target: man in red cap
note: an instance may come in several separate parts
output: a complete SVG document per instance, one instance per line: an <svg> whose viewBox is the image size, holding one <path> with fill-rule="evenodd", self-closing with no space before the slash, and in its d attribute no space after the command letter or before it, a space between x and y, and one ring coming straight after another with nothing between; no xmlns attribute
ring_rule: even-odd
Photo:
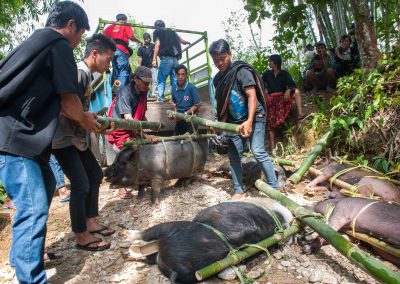
<svg viewBox="0 0 400 284"><path fill-rule="evenodd" d="M116 17L117 22L109 26L105 29L103 33L113 39L117 45L117 49L114 56L112 63L113 72L112 73L112 81L119 80L121 83L120 89L127 83L130 71L129 58L132 55L133 51L129 46L129 40L135 41L143 45L143 42L139 39L134 36L134 32L132 27L127 24L127 16L124 14L118 14Z"/></svg>

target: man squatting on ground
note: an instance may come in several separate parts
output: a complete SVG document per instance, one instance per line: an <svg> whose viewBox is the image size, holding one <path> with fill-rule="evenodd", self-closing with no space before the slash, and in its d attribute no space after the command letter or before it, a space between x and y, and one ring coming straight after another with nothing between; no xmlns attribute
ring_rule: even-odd
<svg viewBox="0 0 400 284"><path fill-rule="evenodd" d="M193 115L197 113L200 107L200 97L198 93L197 88L191 83L187 81L187 69L185 65L178 65L175 70L176 75L177 79L177 84L172 90L172 99L174 103L174 111L176 112ZM194 130L192 124L183 120L177 120L175 128L175 135L180 135L184 134L188 132L193 134ZM170 119L174 119L174 117L171 113L168 117Z"/></svg>
<svg viewBox="0 0 400 284"><path fill-rule="evenodd" d="M244 145L248 137L250 144L250 148L256 160L261 163L264 174L272 188L278 189L278 182L271 162L265 148L264 142L266 122L266 108L264 96L264 87L255 69L250 65L241 61L232 62L232 56L229 45L225 40L221 39L211 43L209 51L215 65L219 70L214 79L213 83L216 90L217 112L217 118L219 121L240 124L240 135L231 133L228 137L229 139L228 158L229 156L234 192L232 199L240 199L244 197L242 174L243 170L241 161Z"/></svg>
<svg viewBox="0 0 400 284"><path fill-rule="evenodd" d="M95 113L84 112L78 95L77 69L73 55L73 48L77 47L85 30L90 30L87 15L77 3L64 1L56 4L50 13L46 22L46 28L37 30L25 41L8 55L0 64L0 177L8 194L17 208L12 229L12 244L10 256L10 265L15 267L16 277L20 283L47 283L43 259L46 234L46 225L50 205L55 188L55 179L48 163L51 151L51 141L55 132L60 113L79 123L81 127L87 131L98 131L100 127L95 118Z"/></svg>
<svg viewBox="0 0 400 284"><path fill-rule="evenodd" d="M53 153L57 159L63 171L70 181L71 185L70 204L70 213L72 230L76 236L76 248L92 251L97 251L106 249L110 247L110 243L104 241L94 236L94 232L103 236L110 236L115 232L97 223L96 218L99 214L98 209L99 188L103 178L102 170L90 149L90 134L80 127L79 124L65 116L59 118L57 129L52 143ZM81 101L84 111L88 111L90 97L93 91L91 87L93 73L98 72L101 74L108 70L116 48L115 42L105 35L100 34L96 34L87 40L84 59L77 64L78 68L78 96ZM112 130L103 134L111 134Z"/></svg>

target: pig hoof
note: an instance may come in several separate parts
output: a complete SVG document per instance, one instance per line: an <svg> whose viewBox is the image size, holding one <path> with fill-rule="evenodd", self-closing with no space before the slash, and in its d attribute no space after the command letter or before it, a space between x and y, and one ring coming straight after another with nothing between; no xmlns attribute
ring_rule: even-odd
<svg viewBox="0 0 400 284"><path fill-rule="evenodd" d="M309 255L313 253L312 250L311 245L304 245L302 250L303 250L304 253L308 255Z"/></svg>

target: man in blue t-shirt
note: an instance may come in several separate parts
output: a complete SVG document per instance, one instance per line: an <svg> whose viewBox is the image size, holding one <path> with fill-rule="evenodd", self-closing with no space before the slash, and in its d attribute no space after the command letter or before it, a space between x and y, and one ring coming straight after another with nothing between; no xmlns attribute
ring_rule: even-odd
<svg viewBox="0 0 400 284"><path fill-rule="evenodd" d="M178 65L175 72L177 79L177 84L172 89L172 99L175 105L173 110L182 113L189 114L191 115L197 113L200 107L200 98L196 87L191 83L187 81L187 70L186 66L182 65ZM193 129L192 124L181 120L177 120L175 130L175 135L180 135L186 133L186 132L193 133ZM169 119L173 119L173 115L169 115Z"/></svg>

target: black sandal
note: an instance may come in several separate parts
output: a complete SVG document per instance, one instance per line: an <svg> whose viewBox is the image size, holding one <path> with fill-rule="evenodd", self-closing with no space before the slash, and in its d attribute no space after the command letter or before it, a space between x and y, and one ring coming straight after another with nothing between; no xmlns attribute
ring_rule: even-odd
<svg viewBox="0 0 400 284"><path fill-rule="evenodd" d="M102 242L102 241L103 240L99 239L88 243L84 245L76 244L75 246L76 248L88 251L102 251L110 248L111 244L109 244L102 246L90 247L91 244L94 244Z"/></svg>

